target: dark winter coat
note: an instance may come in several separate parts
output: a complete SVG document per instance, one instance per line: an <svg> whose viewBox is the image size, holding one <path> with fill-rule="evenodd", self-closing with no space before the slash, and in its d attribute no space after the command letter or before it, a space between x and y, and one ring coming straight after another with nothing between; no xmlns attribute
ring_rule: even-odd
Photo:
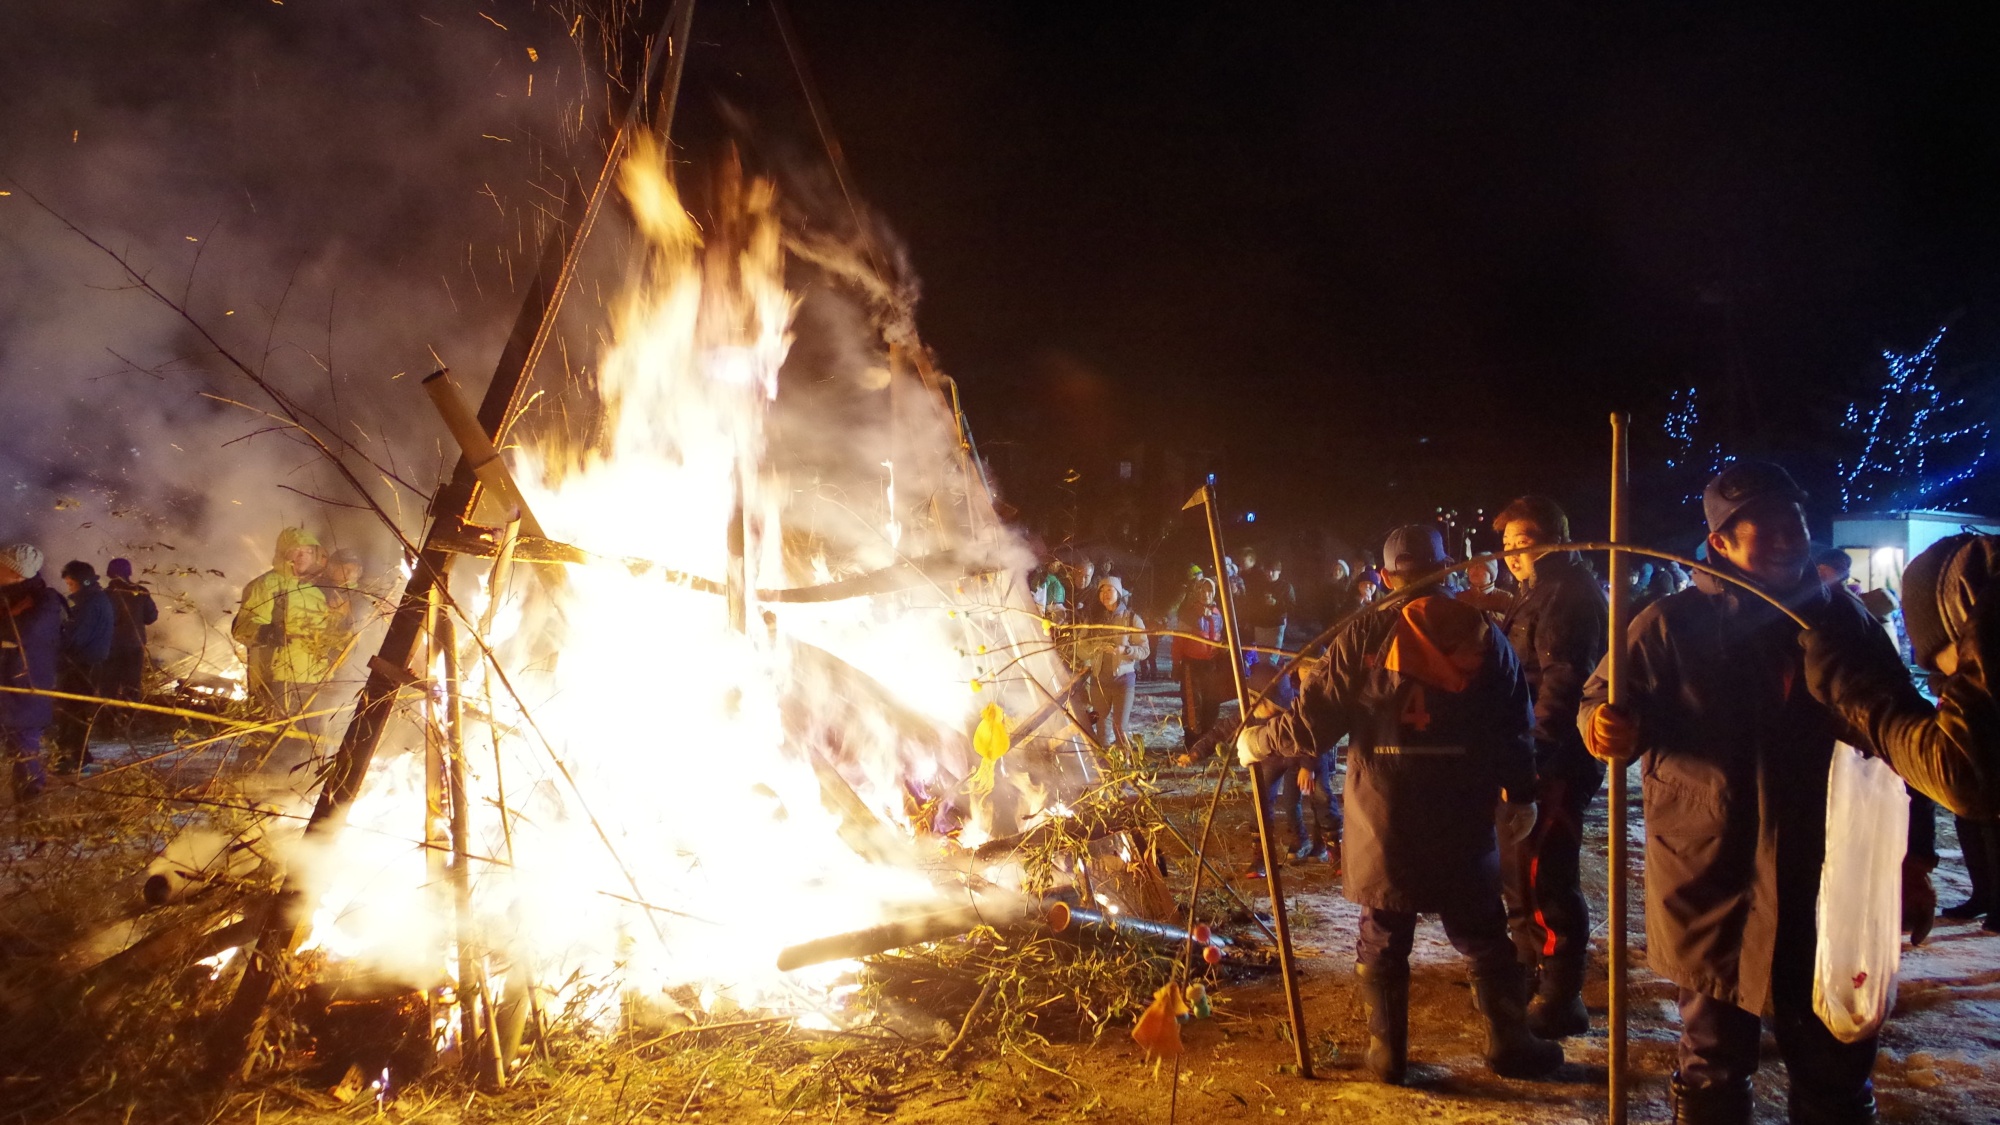
<svg viewBox="0 0 2000 1125"><path fill-rule="evenodd" d="M1537 773L1544 782L1562 782L1581 792L1594 792L1603 782L1604 766L1589 754L1574 722L1586 683L1606 650L1608 639L1608 603L1591 570L1574 554L1552 554L1538 559L1533 583L1517 593L1501 624L1520 662L1534 700L1534 735Z"/></svg>
<svg viewBox="0 0 2000 1125"><path fill-rule="evenodd" d="M1881 662L1874 643L1882 631L1874 627L1848 632L1822 626L1804 636L1806 683L1814 698L1839 713L1847 725L1864 736L1870 750L1885 759L1909 785L1965 819L1990 821L2000 817L2000 705L1994 697L2000 675L2000 574L1950 590L1946 608L1958 658L1957 671L1939 684L1935 705L1918 691L1904 666Z"/></svg>
<svg viewBox="0 0 2000 1125"><path fill-rule="evenodd" d="M157 606L146 587L120 578L112 578L105 589L114 610L114 625L110 651L123 653L144 652L147 640L147 627L158 621Z"/></svg>
<svg viewBox="0 0 2000 1125"><path fill-rule="evenodd" d="M1646 915L1649 969L1674 983L1759 1014L1770 1014L1772 965L1782 925L1787 942L1811 942L1825 841L1826 794L1832 752L1845 727L1807 692L1798 624L1754 595L1702 575L1694 587L1663 599L1641 613L1629 627L1629 697L1620 700L1639 720L1645 827ZM1894 648L1855 598L1808 579L1785 599L1809 623L1873 637L1862 642L1869 661L1897 664ZM1585 690L1577 726L1586 732L1608 694L1607 668L1601 663Z"/></svg>
<svg viewBox="0 0 2000 1125"><path fill-rule="evenodd" d="M49 691L55 687L64 608L64 599L37 575L0 589L0 685ZM39 730L52 722L53 706L49 697L0 692L0 727L26 731Z"/></svg>
<svg viewBox="0 0 2000 1125"><path fill-rule="evenodd" d="M1533 711L1526 681L1510 646L1480 612L1438 592L1403 605L1358 616L1334 638L1326 658L1307 673L1297 703L1266 726L1265 742L1276 754L1297 759L1321 753L1348 735L1344 894L1359 905L1394 911L1429 912L1499 901L1501 891L1494 812L1503 795L1522 802L1534 800ZM1453 681L1405 654L1426 644L1463 654L1477 666Z"/></svg>
<svg viewBox="0 0 2000 1125"><path fill-rule="evenodd" d="M68 598L69 609L62 631L62 655L64 660L80 668L96 668L110 655L115 629L115 613L108 594L94 581L80 584L77 592Z"/></svg>
<svg viewBox="0 0 2000 1125"><path fill-rule="evenodd" d="M1238 598L1237 606L1245 629L1276 628L1285 624L1296 608L1296 595L1293 586L1282 578L1272 579L1260 571L1247 575L1245 592Z"/></svg>

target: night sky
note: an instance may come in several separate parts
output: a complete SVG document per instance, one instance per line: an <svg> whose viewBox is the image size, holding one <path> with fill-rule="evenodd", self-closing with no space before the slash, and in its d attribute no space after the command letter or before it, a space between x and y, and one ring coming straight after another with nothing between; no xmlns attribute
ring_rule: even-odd
<svg viewBox="0 0 2000 1125"><path fill-rule="evenodd" d="M1669 393L1698 389L1704 442L1785 461L1815 495L1816 530L1836 507L1842 409L1881 380L1881 349L1913 350L1949 322L1940 369L1973 418L2000 419L2000 106L2000 36L1975 16L1917 8L1607 5L1527 11L1447 3L1174 6L786 0L860 198L901 241L922 287L919 328L963 391L974 432L1023 523L1046 528L1074 469L1086 494L1132 459L1151 521L1212 469L1233 512L1260 511L1260 537L1336 535L1356 546L1441 506L1470 511L1534 489L1571 504L1580 533L1601 532L1609 411L1631 410L1646 535L1683 545L1695 528L1687 480L1661 470ZM0 8L0 32L24 45L0 120L0 168L171 275L198 276L196 309L215 322L236 307L243 346L263 346L261 315L280 308L298 379L315 380L323 349L359 391L437 361L485 372L517 300L514 255L549 182L589 172L603 97L587 77L598 56L563 0L146 4L27 1ZM78 380L73 410L36 390L35 449L0 450L0 467L40 489L65 487L81 466L130 491L143 435L187 428L184 388L131 380L132 373L183 347L122 300L77 240L15 199L0 228L0 389ZM675 135L690 166L711 163L725 137L794 189L827 163L767 0L702 0ZM113 376L142 391L120 417L85 403ZM1956 500L2000 515L2000 474L1986 473ZM404 439L425 414L388 410L380 431ZM445 456L424 430L420 460Z"/></svg>
<svg viewBox="0 0 2000 1125"><path fill-rule="evenodd" d="M1999 43L1986 21L1913 9L1763 11L1744 5L1609 6L1529 12L1446 4L1215 6L1201 12L1076 4L800 3L793 12L861 189L907 238L925 283L922 329L967 390L976 428L1018 493L1105 445L1214 446L1234 499L1283 519L1326 520L1356 536L1439 505L1491 507L1528 488L1582 501L1602 493L1609 410L1634 412L1644 469L1672 387L1698 386L1714 436L1732 453L1778 455L1829 504L1840 408L1879 377L1881 348L1915 349L1949 319L1943 366L1975 397L2000 342L2000 105L1992 64Z"/></svg>

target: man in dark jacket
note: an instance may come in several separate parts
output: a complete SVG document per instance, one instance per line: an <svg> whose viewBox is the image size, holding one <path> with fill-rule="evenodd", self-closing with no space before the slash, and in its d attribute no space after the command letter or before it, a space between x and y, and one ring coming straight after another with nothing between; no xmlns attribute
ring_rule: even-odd
<svg viewBox="0 0 2000 1125"><path fill-rule="evenodd" d="M1452 945L1472 961L1475 995L1487 1022L1486 1062L1498 1074L1515 1077L1544 1076L1562 1065L1561 1046L1532 1036L1526 1025L1524 984L1506 928L1495 821L1511 839L1526 834L1535 817L1531 702L1525 678L1510 647L1479 611L1458 603L1426 576L1446 563L1441 535L1433 525L1411 525L1390 534L1384 554L1391 583L1409 593L1384 611L1362 614L1346 626L1305 680L1298 702L1262 727L1250 727L1238 739L1239 758L1248 766L1272 758L1305 761L1349 736L1344 895L1364 908L1359 929L1357 972L1369 1012L1368 1068L1381 1080L1399 1084L1405 1076L1410 950L1419 913L1438 913Z"/></svg>
<svg viewBox="0 0 2000 1125"><path fill-rule="evenodd" d="M1289 620L1296 607L1296 594L1292 584L1284 579L1281 561L1272 559L1248 570L1245 576L1246 589L1239 602L1244 626L1250 631L1253 646L1272 651L1254 656L1251 663L1260 661L1275 665L1283 663L1284 657L1275 654L1275 650L1283 650Z"/></svg>
<svg viewBox="0 0 2000 1125"><path fill-rule="evenodd" d="M1586 750L1575 722L1585 683L1607 648L1608 605L1596 578L1574 551L1533 556L1508 556L1504 561L1520 586L1501 623L1522 668L1533 697L1538 820L1521 844L1503 850L1503 871L1510 927L1522 964L1539 979L1529 1010L1530 1028L1547 1039L1585 1033L1590 1023L1581 996L1589 946L1590 920L1580 881L1584 814L1604 782L1604 768ZM1547 497L1523 496L1511 502L1494 521L1505 551L1570 541L1567 514Z"/></svg>
<svg viewBox="0 0 2000 1125"><path fill-rule="evenodd" d="M1845 724L1807 692L1799 626L1750 592L1703 575L1695 588L1666 597L1638 616L1629 628L1629 693L1611 708L1604 664L1592 675L1577 722L1592 753L1618 765L1642 754L1648 967L1678 986L1682 1030L1672 1087L1676 1121L1746 1123L1751 1120L1750 1078L1759 1063L1760 1019L1771 1021L1788 1072L1790 1120L1799 1125L1872 1121L1875 1039L1849 1044L1838 1041L1812 1010L1817 898L1826 842L1826 798L1830 761ZM1884 671L1900 664L1892 645L1851 594L1824 586L1812 570L1802 492L1783 468L1739 461L1711 480L1703 493L1710 564L1760 586L1814 626L1855 638L1857 662Z"/></svg>
<svg viewBox="0 0 2000 1125"><path fill-rule="evenodd" d="M115 629L115 614L107 593L100 587L94 567L79 559L64 565L61 575L70 592L62 630L56 690L73 695L95 696L101 670L110 653ZM57 706L52 766L58 773L76 773L89 761L88 742L96 704L64 699Z"/></svg>
<svg viewBox="0 0 2000 1125"><path fill-rule="evenodd" d="M100 676L99 693L108 698L135 702L142 697L148 627L158 621L158 609L147 588L132 581L133 569L129 559L115 557L107 565L108 584L104 588L114 612L113 639Z"/></svg>
<svg viewBox="0 0 2000 1125"><path fill-rule="evenodd" d="M44 556L29 543L0 547L0 686L16 690L0 692L0 754L10 762L13 794L17 803L34 799L46 788L46 773L43 757L43 733L53 718L50 698L23 692L52 690L56 683L64 600L39 576Z"/></svg>

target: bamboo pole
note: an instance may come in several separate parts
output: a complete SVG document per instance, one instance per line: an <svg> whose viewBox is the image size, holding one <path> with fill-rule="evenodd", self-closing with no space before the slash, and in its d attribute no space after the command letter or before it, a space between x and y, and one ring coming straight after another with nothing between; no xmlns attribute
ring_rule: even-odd
<svg viewBox="0 0 2000 1125"><path fill-rule="evenodd" d="M1613 1125L1625 1125L1627 1118L1627 978L1628 974L1627 893L1630 878L1626 818L1628 766L1622 762L1609 765L1607 866L1609 930L1609 995L1607 1021L1608 1120ZM1629 553L1620 547L1628 539L1629 469L1628 440L1629 414L1613 413L1610 417L1612 432L1612 463L1610 497L1610 630L1606 660L1609 706L1622 705L1629 662L1625 658L1630 607Z"/></svg>
<svg viewBox="0 0 2000 1125"><path fill-rule="evenodd" d="M1271 899L1272 920L1298 1070L1302 1079L1313 1076L1302 1003L1298 988L1282 884L1282 868L1277 859L1266 803L1267 795L1252 766L1250 782L1262 856ZM1201 494L1204 503L1226 639L1236 698L1239 703L1242 729L1248 730L1253 718L1244 669L1240 629L1226 575L1221 527L1215 487L1212 481L1205 485Z"/></svg>
<svg viewBox="0 0 2000 1125"><path fill-rule="evenodd" d="M469 863L470 801L464 750L464 709L455 621L449 613L439 614L433 643L443 656L444 719L443 723L450 833L450 880L454 912L457 958L457 994L460 1010L462 1057L468 1071L475 1071L481 1082L496 1086L504 1081L505 1071L483 977L483 944L478 940L472 904ZM479 1014L484 1006L487 1024L482 1035Z"/></svg>

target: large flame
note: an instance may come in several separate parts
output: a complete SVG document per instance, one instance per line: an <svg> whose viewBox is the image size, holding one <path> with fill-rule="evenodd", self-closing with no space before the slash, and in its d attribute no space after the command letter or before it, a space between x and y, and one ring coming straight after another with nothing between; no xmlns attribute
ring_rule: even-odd
<svg viewBox="0 0 2000 1125"><path fill-rule="evenodd" d="M941 901L941 821L982 836L997 826L966 783L980 763L970 737L989 704L1016 719L1047 701L1056 666L1010 573L820 603L761 604L757 591L813 585L888 565L919 544L923 496L897 502L896 465L870 460L879 478L838 482L863 536L829 540L783 523L799 484L770 467L771 420L794 317L772 188L763 182L724 185L719 229L701 233L679 203L660 152L644 149L627 162L622 182L650 257L617 316L615 342L599 360L600 437L581 452L517 449L513 468L548 535L613 562L566 566L552 583L518 572L505 590L472 590L473 571L462 569L458 597L474 621L490 607L497 673L468 642L464 657L473 717L462 726L472 788L471 874L480 955L496 975L522 970L607 1014L636 995L672 1007L826 1010L830 987L851 964L780 974L778 950ZM322 884L312 941L332 952L434 977L453 948L451 902L409 839L426 806L421 754L378 764L342 835L316 866ZM1001 786L1017 785L1003 828L1039 807L1043 790L1002 769ZM921 456L956 458L957 447L940 442Z"/></svg>

